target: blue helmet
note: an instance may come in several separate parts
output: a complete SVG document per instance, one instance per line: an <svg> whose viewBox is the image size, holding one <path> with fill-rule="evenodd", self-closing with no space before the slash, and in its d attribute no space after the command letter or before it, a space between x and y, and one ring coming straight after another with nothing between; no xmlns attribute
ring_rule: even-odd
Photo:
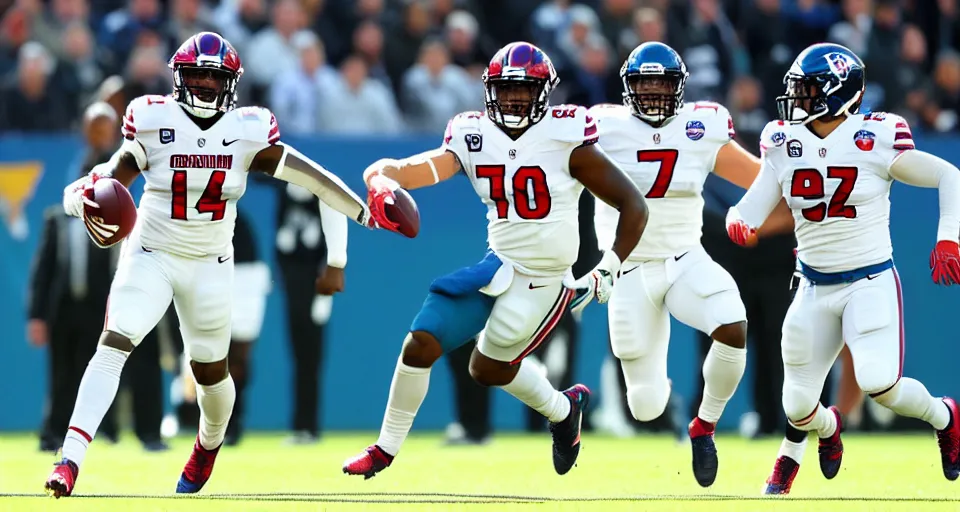
<svg viewBox="0 0 960 512"><path fill-rule="evenodd" d="M780 118L786 122L805 124L822 116L835 117L858 113L862 101L865 84L865 67L862 61L854 52L843 46L830 43L821 43L810 46L800 53L784 77L786 93L776 99Z"/></svg>
<svg viewBox="0 0 960 512"><path fill-rule="evenodd" d="M622 66L620 73L624 89L623 96L625 105L631 108L635 116L655 126L660 126L667 120L675 116L682 104L684 87L688 74L681 58L677 52L667 45L659 42L645 42L632 51Z"/></svg>

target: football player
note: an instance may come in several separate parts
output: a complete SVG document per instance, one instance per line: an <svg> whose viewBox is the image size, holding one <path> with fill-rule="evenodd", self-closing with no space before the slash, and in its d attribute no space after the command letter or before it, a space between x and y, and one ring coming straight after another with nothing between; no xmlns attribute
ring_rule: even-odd
<svg viewBox="0 0 960 512"><path fill-rule="evenodd" d="M264 107L235 108L237 83L244 71L235 48L217 33L203 32L188 38L169 61L175 87L171 96L146 96L134 99L127 108L122 129L125 141L112 160L66 188L63 203L68 214L85 218L92 239L102 246L117 230L117 226L104 225L98 218L84 215L85 204L96 207L88 193L96 180L107 175L129 187L141 173L146 180L135 227L125 241L111 291L105 328L96 352L83 376L76 404L62 448L62 459L44 484L55 497L70 496L90 442L116 394L125 359L165 313L172 299L176 307L185 346L196 383L201 422L194 448L177 485L177 493L196 493L209 479L235 402L235 385L228 372L227 355L230 343L234 272L232 249L237 202L244 193L248 172L261 172L305 188L319 197L321 208L340 212L366 226L375 224L364 202L324 168L281 142L276 118ZM346 240L346 221L344 215L322 215L327 242L340 247L329 254L343 254ZM343 267L331 262L322 278L337 289L343 288Z"/></svg>
<svg viewBox="0 0 960 512"><path fill-rule="evenodd" d="M759 171L759 160L735 142L732 118L725 107L711 102L683 103L687 70L678 53L661 42L645 42L633 50L621 68L624 105L598 105L589 111L597 121L601 146L626 172L645 195L652 215L642 240L630 254L610 299L608 317L612 350L621 363L626 384L627 403L638 421L650 421L662 415L671 393L667 372L670 315L714 338L703 365L704 391L698 414L688 427L693 457L693 473L700 486L712 486L719 466L713 434L724 407L738 386L746 364L746 313L736 284L728 272L712 260L701 245L704 180L710 172L747 189ZM619 213L605 204L597 204L595 223L601 249L611 248Z"/></svg>
<svg viewBox="0 0 960 512"><path fill-rule="evenodd" d="M936 429L944 477L954 481L960 474L960 415L954 399L933 397L919 381L902 376L904 339L901 285L893 263L889 224L889 190L894 180L918 187L939 188L940 218L936 243L929 260L934 282L947 286L960 283L960 170L942 159L916 149L909 126L901 116L883 113L859 114L865 87L865 70L861 59L847 48L834 44L816 44L802 51L785 75L786 93L777 99L781 120L768 123L761 136L762 164L760 174L743 199L728 212L727 226L730 239L742 245L783 197L794 215L802 279L782 328L782 354L784 365L783 404L788 421L787 433L764 493L787 494L799 469L809 430L818 433L820 470L827 479L837 476L842 461L842 419L835 407L826 408L818 402L822 386L844 342L850 348L858 386L878 403L899 414L927 421Z"/></svg>
<svg viewBox="0 0 960 512"><path fill-rule="evenodd" d="M613 243L594 270L582 279L598 302L607 302L622 263L639 241L648 217L645 203L637 188L597 145L597 125L582 106L548 106L548 98L559 81L548 55L529 43L515 41L497 52L483 75L487 113L466 112L449 121L441 148L402 160L381 160L369 167L364 176L369 188L368 205L377 213L398 187L413 189L435 185L463 171L487 208L489 250L479 263L435 280L407 335L394 374L379 440L360 454L344 463L343 472L369 478L390 465L406 437L427 391L431 367L441 355L464 344L482 331L470 362L471 375L482 385L500 387L549 419L553 438L553 460L556 473L566 474L576 462L580 447L580 423L591 393L580 383L561 393L554 389L544 374L521 362L547 337L576 297L570 269L578 255L578 200L584 187L621 212Z"/></svg>

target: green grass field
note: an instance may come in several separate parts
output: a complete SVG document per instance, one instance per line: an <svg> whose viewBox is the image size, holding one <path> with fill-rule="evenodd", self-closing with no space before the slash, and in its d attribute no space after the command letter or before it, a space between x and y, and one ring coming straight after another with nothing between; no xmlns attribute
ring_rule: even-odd
<svg viewBox="0 0 960 512"><path fill-rule="evenodd" d="M815 443L809 445L805 463L790 498L761 498L759 493L780 445L776 440L749 442L733 436L718 437L721 467L717 483L709 490L700 489L691 475L689 445L679 445L666 437L646 437L624 440L586 434L578 466L563 478L555 474L550 463L550 436L500 436L485 447L443 447L439 436L412 437L393 466L369 481L341 474L340 464L376 438L372 435L331 435L318 445L307 447L283 446L280 436L249 436L240 447L223 450L211 480L199 496L183 498L171 494L193 440L186 438L175 439L170 453L144 454L130 434L118 446L95 444L87 456L74 497L54 500L41 493L53 457L37 451L34 436L0 436L0 511L76 510L140 512L165 510L188 511L356 511L590 510L611 511L825 510L838 504L848 511L909 510L960 510L960 482L950 483L943 478L934 436L846 436L844 468L834 481L824 481L817 466Z"/></svg>

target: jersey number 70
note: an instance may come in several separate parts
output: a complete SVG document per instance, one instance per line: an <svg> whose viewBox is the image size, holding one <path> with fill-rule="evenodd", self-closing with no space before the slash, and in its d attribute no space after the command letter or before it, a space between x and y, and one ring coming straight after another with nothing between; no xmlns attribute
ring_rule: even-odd
<svg viewBox="0 0 960 512"><path fill-rule="evenodd" d="M853 190L858 174L858 167L834 167L827 167L827 178L841 180L828 204L821 202L811 207L802 209L801 213L806 220L813 222L820 222L828 218L857 218L857 210L855 206L845 204ZM791 196L810 200L821 199L825 197L825 187L824 178L818 169L798 169L794 171L791 183Z"/></svg>
<svg viewBox="0 0 960 512"><path fill-rule="evenodd" d="M546 178L546 174L540 166L521 166L515 172L512 180L514 201L514 209L519 217L526 220L536 220L545 218L551 210L552 201ZM509 208L509 201L506 194L505 183L506 167L502 165L476 165L476 177L490 180L489 198L495 203L499 220L508 218ZM532 185L533 192L532 203L528 188Z"/></svg>

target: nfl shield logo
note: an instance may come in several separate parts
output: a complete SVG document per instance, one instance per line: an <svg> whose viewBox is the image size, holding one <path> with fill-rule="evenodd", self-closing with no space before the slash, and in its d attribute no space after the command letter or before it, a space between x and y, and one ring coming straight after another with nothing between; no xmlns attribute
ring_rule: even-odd
<svg viewBox="0 0 960 512"><path fill-rule="evenodd" d="M862 151L868 152L874 148L875 138L875 134L866 130L859 130L854 136L855 145Z"/></svg>
<svg viewBox="0 0 960 512"><path fill-rule="evenodd" d="M700 140L704 136L705 132L705 126L701 121L697 120L693 120L686 123L686 135L690 140L695 141Z"/></svg>
<svg viewBox="0 0 960 512"><path fill-rule="evenodd" d="M821 158L825 158L828 149L820 147L822 148L819 148L819 155Z"/></svg>
<svg viewBox="0 0 960 512"><path fill-rule="evenodd" d="M654 133L653 136L653 142L656 144L660 144L661 140L661 137L659 133Z"/></svg>

